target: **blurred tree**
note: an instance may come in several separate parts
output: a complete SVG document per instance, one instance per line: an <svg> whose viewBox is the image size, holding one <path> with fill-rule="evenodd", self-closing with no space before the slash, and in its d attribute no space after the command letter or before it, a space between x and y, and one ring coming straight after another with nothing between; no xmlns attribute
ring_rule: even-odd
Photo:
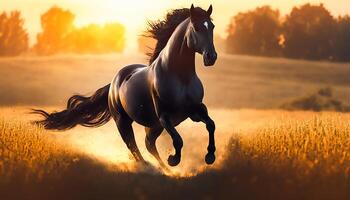
<svg viewBox="0 0 350 200"><path fill-rule="evenodd" d="M108 23L110 24L105 24L103 28L101 38L101 42L103 47L104 52L122 52L125 47L125 29L123 25L118 23Z"/></svg>
<svg viewBox="0 0 350 200"><path fill-rule="evenodd" d="M350 61L350 17L348 16L344 16L346 17L339 17L337 21L337 33L335 39L335 59L338 61Z"/></svg>
<svg viewBox="0 0 350 200"><path fill-rule="evenodd" d="M37 35L37 42L34 48L39 55L49 55L55 53L57 53L70 48L66 46L70 45L65 39L69 33L73 30L73 22L75 17L73 13L68 10L64 10L56 6L51 8L41 16L41 26L43 31Z"/></svg>
<svg viewBox="0 0 350 200"><path fill-rule="evenodd" d="M37 35L37 43L34 47L39 55L48 55L56 53L72 52L77 53L98 53L121 52L125 46L125 30L124 26L118 23L113 23L102 25L91 24L77 29L73 24L75 16L68 10L64 10L57 7L53 7L41 16L41 24L43 31Z"/></svg>
<svg viewBox="0 0 350 200"><path fill-rule="evenodd" d="M12 11L9 16L4 12L0 15L0 56L15 56L20 54L28 49L28 45L29 41L28 34L24 28L23 26L24 22L19 11Z"/></svg>
<svg viewBox="0 0 350 200"><path fill-rule="evenodd" d="M327 9L322 5L314 5L306 4L300 7L294 7L291 13L287 16L283 26L284 31L283 35L285 40L283 45L284 47L284 52L285 56L293 58L298 58L318 60L323 59L331 59L333 54L334 44L334 36L336 25L336 21Z"/></svg>
<svg viewBox="0 0 350 200"><path fill-rule="evenodd" d="M90 24L90 25L82 27L78 29L76 29L68 36L69 40L68 40L72 45L71 51L75 53L98 53L101 49L98 37L101 33L102 32L101 27L95 24Z"/></svg>
<svg viewBox="0 0 350 200"><path fill-rule="evenodd" d="M102 26L100 25L92 24L76 29L75 28L67 38L67 40L71 45L70 51L77 53L105 53L118 52L122 52L125 46L125 40L124 36L125 34L125 30L124 26L118 23L113 23L109 24L106 24Z"/></svg>
<svg viewBox="0 0 350 200"><path fill-rule="evenodd" d="M280 30L280 14L278 10L273 10L268 6L264 6L255 9L255 10L246 12L244 13L240 13L233 18L228 28L228 32L227 43L226 48L229 53L242 54L263 55L271 56L279 54L281 48L279 44Z"/></svg>

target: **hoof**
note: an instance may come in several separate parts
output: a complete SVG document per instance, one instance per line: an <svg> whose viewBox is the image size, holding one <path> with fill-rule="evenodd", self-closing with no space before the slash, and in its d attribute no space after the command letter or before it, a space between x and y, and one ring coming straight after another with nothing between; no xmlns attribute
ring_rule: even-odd
<svg viewBox="0 0 350 200"><path fill-rule="evenodd" d="M209 165L214 163L215 161L215 156L212 152L211 155L209 152L205 157L205 162Z"/></svg>
<svg viewBox="0 0 350 200"><path fill-rule="evenodd" d="M175 155L169 155L168 160L168 164L171 166L177 166L180 162L180 157Z"/></svg>

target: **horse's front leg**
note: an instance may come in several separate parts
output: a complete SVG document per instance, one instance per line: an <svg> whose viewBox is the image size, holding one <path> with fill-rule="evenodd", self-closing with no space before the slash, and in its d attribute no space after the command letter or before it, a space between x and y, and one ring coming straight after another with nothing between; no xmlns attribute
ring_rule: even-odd
<svg viewBox="0 0 350 200"><path fill-rule="evenodd" d="M154 89L152 91L152 96L155 110L158 117L161 125L170 135L173 141L173 145L175 149L175 154L173 155L169 155L168 160L168 164L171 166L175 166L179 164L181 159L181 150L183 146L183 141L181 137L171 122L169 115L165 110L164 107Z"/></svg>
<svg viewBox="0 0 350 200"><path fill-rule="evenodd" d="M179 164L181 159L181 150L183 146L183 141L181 137L175 128L172 124L167 114L161 114L159 118L159 120L161 124L166 130L170 135L173 141L173 145L175 149L175 154L173 155L169 155L168 160L168 164L171 166L175 166Z"/></svg>
<svg viewBox="0 0 350 200"><path fill-rule="evenodd" d="M193 121L197 122L201 121L206 124L206 128L209 134L209 144L207 148L208 152L206 156L205 155L205 160L207 164L211 164L214 163L215 159L215 149L216 151L215 143L215 139L214 135L215 129L215 124L213 120L209 117L207 107L202 103L198 105L196 105L191 108L190 117Z"/></svg>

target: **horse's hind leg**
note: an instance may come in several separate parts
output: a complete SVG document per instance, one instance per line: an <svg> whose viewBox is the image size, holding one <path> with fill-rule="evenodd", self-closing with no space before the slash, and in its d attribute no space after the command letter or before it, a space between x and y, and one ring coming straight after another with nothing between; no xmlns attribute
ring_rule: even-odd
<svg viewBox="0 0 350 200"><path fill-rule="evenodd" d="M132 127L132 123L133 121L127 117L121 117L116 120L116 123L121 136L126 145L133 155L136 160L136 161L140 161L145 162L138 148L135 140L134 133Z"/></svg>
<svg viewBox="0 0 350 200"><path fill-rule="evenodd" d="M159 155L156 145L156 141L159 136L160 136L164 128L160 127L162 126L156 126L158 127L153 127L151 128L147 127L145 128L146 134L145 142L147 150L156 158L160 165L163 169L168 169L166 165L164 164Z"/></svg>

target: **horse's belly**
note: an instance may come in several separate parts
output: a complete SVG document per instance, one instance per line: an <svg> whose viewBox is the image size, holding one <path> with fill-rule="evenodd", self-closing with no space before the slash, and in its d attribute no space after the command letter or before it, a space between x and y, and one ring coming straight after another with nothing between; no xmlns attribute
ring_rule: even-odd
<svg viewBox="0 0 350 200"><path fill-rule="evenodd" d="M188 118L188 116L186 112L184 112L180 111L182 112L169 113L170 115L170 120L172 124L174 127L178 125L182 122Z"/></svg>

